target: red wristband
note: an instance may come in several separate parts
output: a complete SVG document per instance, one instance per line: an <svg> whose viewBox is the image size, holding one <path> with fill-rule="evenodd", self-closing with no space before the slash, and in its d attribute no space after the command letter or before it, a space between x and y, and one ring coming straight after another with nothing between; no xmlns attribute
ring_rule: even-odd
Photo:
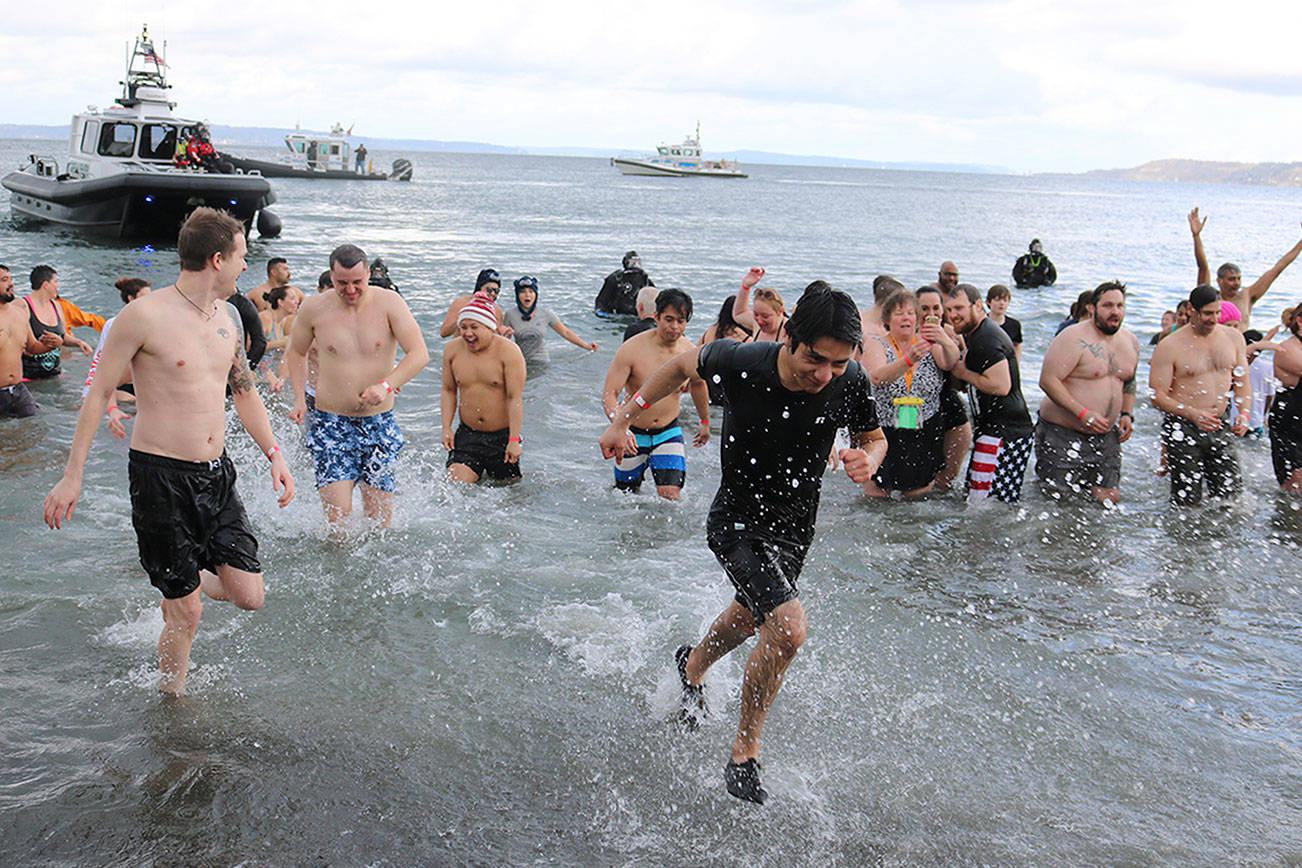
<svg viewBox="0 0 1302 868"><path fill-rule="evenodd" d="M632 400L639 408L644 409L648 408L648 404L638 391L633 395Z"/></svg>
<svg viewBox="0 0 1302 868"><path fill-rule="evenodd" d="M1077 414L1079 420L1084 421L1085 417L1088 415L1089 411L1087 407L1084 407L1081 412Z"/></svg>
<svg viewBox="0 0 1302 868"><path fill-rule="evenodd" d="M512 436L508 438L508 442L517 442L522 443L522 438L518 436Z"/></svg>

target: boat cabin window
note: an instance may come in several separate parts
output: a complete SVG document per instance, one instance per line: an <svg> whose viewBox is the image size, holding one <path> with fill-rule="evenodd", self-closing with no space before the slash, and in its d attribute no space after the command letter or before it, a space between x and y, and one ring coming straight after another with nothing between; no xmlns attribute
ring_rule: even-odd
<svg viewBox="0 0 1302 868"><path fill-rule="evenodd" d="M99 121L87 121L84 125L81 145L80 149L82 153L91 154L95 153L95 147L99 131Z"/></svg>
<svg viewBox="0 0 1302 868"><path fill-rule="evenodd" d="M330 155L338 155L340 152L340 146L337 144L332 144L330 147Z"/></svg>
<svg viewBox="0 0 1302 868"><path fill-rule="evenodd" d="M139 149L139 156L144 159L161 160L172 160L176 151L178 132L175 126L164 124L145 124L142 129L142 134Z"/></svg>
<svg viewBox="0 0 1302 868"><path fill-rule="evenodd" d="M99 155L114 157L129 157L133 154L137 131L135 125L130 123L107 123L103 125L99 139L98 150Z"/></svg>

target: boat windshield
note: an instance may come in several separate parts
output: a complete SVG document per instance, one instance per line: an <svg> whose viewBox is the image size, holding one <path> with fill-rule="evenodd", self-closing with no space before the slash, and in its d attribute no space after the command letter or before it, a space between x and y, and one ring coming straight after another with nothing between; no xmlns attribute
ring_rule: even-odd
<svg viewBox="0 0 1302 868"><path fill-rule="evenodd" d="M102 156L117 157L129 157L133 155L137 132L137 127L133 123L119 122L104 124L101 129L98 146L98 154Z"/></svg>
<svg viewBox="0 0 1302 868"><path fill-rule="evenodd" d="M143 159L160 160L172 160L175 155L178 137L178 129L175 125L154 123L143 125L139 152L139 156Z"/></svg>

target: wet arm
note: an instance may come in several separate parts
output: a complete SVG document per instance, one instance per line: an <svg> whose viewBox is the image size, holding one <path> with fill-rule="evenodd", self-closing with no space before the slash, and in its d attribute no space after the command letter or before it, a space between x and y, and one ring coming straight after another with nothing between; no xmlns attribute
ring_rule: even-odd
<svg viewBox="0 0 1302 868"><path fill-rule="evenodd" d="M1198 209L1194 208L1190 213L1189 220L1193 240L1195 259L1197 267L1197 275L1196 286L1210 283L1210 272L1201 237L1201 231L1206 222L1206 218L1199 218Z"/></svg>
<svg viewBox="0 0 1302 868"><path fill-rule="evenodd" d="M1153 406L1160 411L1167 414L1191 418L1192 409L1179 402L1170 395L1174 374L1174 364L1169 342L1159 342L1150 365L1149 384Z"/></svg>
<svg viewBox="0 0 1302 868"><path fill-rule="evenodd" d="M648 409L657 402L679 390L685 380L697 377L699 350L694 348L677 355L655 370L643 383L638 392ZM612 424L627 427L631 425L643 411L643 407L639 406L631 397L614 409ZM709 417L707 412L702 418Z"/></svg>
<svg viewBox="0 0 1302 868"><path fill-rule="evenodd" d="M452 345L444 347L442 370L442 377L440 406L443 438L445 445L450 444L457 407L457 387L452 364Z"/></svg>
<svg viewBox="0 0 1302 868"><path fill-rule="evenodd" d="M557 318L552 326L555 331L568 341L581 348L591 351L597 349L596 344L585 341L576 334Z"/></svg>
<svg viewBox="0 0 1302 868"><path fill-rule="evenodd" d="M1001 396L1008 395L1011 390L1011 372L1007 359L1001 359L981 373L975 372L963 365L957 365L954 371L955 376L975 386L979 390L987 394Z"/></svg>
<svg viewBox="0 0 1302 868"><path fill-rule="evenodd" d="M450 306L440 329L440 337L444 338L448 338L454 335L457 331L457 316L466 303L464 299L459 298L454 300Z"/></svg>
<svg viewBox="0 0 1302 868"><path fill-rule="evenodd" d="M753 333L758 333L758 327L750 306L750 295L751 287L743 284L737 294L733 307L733 319L744 328Z"/></svg>
<svg viewBox="0 0 1302 868"><path fill-rule="evenodd" d="M1249 297L1254 303L1260 299L1284 270L1302 253L1302 240L1299 240L1290 250L1283 255L1277 263L1248 288Z"/></svg>
<svg viewBox="0 0 1302 868"><path fill-rule="evenodd" d="M608 420L613 420L615 412L620 403L620 395L627 384L631 373L631 367L627 361L626 356L622 348L617 352L608 370L603 387L602 398L602 406Z"/></svg>
<svg viewBox="0 0 1302 868"><path fill-rule="evenodd" d="M1065 381L1077 364L1079 354L1073 354L1070 349L1079 340L1074 338L1064 338L1060 335L1051 345L1042 364L1039 382L1041 388L1049 399L1067 412L1079 417L1088 408L1073 397L1066 386ZM1102 412L1105 408L1098 408L1098 412Z"/></svg>
<svg viewBox="0 0 1302 868"><path fill-rule="evenodd" d="M403 358L386 377L391 387L396 388L405 384L415 377L429 363L429 352L422 333L409 308L398 298L394 299L399 302L399 309L395 316L391 316L391 327L404 354Z"/></svg>
<svg viewBox="0 0 1302 868"><path fill-rule="evenodd" d="M301 406L306 411L307 355L314 336L314 323L310 309L300 313L297 318L297 327L292 331L284 358L284 364L287 368L293 391L295 411Z"/></svg>
<svg viewBox="0 0 1302 868"><path fill-rule="evenodd" d="M527 375L526 363L518 348L513 348L505 364L505 390L508 403L508 438L521 438L523 411L522 394Z"/></svg>

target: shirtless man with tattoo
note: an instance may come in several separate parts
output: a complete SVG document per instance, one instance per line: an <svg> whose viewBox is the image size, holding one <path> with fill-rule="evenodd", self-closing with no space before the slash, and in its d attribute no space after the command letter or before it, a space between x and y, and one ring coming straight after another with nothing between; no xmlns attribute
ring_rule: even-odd
<svg viewBox="0 0 1302 868"><path fill-rule="evenodd" d="M1118 281L1099 284L1092 294L1093 318L1071 326L1057 335L1045 355L1039 382L1045 394L1039 408L1039 419L1035 429L1036 474L1051 497L1073 494L1089 496L1100 502L1118 502L1122 444L1132 435L1139 345L1133 333L1122 327L1125 312L1126 286Z"/></svg>
<svg viewBox="0 0 1302 868"><path fill-rule="evenodd" d="M131 370L138 408L128 464L132 512L142 566L163 595L164 628L158 644L162 692L184 693L190 649L202 611L201 593L246 610L259 609L264 599L262 569L257 558L257 544L235 487L235 468L225 452L225 389L229 385L236 413L269 461L273 487L283 508L292 500L295 484L276 441L247 363L240 317L225 299L246 267L243 224L224 212L200 206L184 222L177 241L181 272L175 284L124 307L105 343L95 375L81 409L64 475L44 500L44 519L54 529L71 518L80 495L85 460L111 394Z"/></svg>

